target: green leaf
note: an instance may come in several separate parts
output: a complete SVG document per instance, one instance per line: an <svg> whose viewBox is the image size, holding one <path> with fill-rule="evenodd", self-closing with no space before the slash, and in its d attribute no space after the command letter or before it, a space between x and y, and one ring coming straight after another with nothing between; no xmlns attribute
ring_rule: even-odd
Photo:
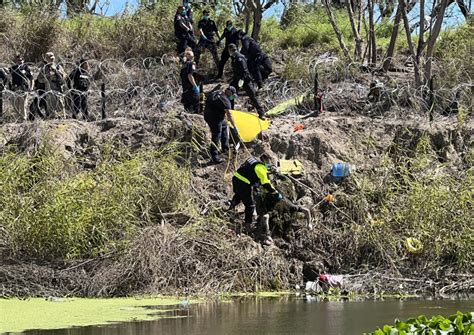
<svg viewBox="0 0 474 335"><path fill-rule="evenodd" d="M390 334L392 329L392 327L388 325L384 325L383 328L384 333L386 334Z"/></svg>
<svg viewBox="0 0 474 335"><path fill-rule="evenodd" d="M442 330L447 331L451 329L452 329L451 323L448 319L444 319L439 322L439 329Z"/></svg>
<svg viewBox="0 0 474 335"><path fill-rule="evenodd" d="M408 331L410 330L410 326L407 323L399 321L397 323L396 321L396 326L397 330L402 331Z"/></svg>

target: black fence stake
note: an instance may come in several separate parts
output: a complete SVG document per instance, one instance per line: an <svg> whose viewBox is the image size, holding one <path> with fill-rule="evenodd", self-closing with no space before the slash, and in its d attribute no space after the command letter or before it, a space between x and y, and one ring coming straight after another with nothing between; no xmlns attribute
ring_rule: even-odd
<svg viewBox="0 0 474 335"><path fill-rule="evenodd" d="M105 87L105 83L102 83L101 88L101 100L102 104L101 107L101 111L102 119L106 119L106 100Z"/></svg>
<svg viewBox="0 0 474 335"><path fill-rule="evenodd" d="M314 79L314 107L316 115L318 115L321 113L322 109L322 104L321 97L319 93L319 83L318 72L316 71Z"/></svg>
<svg viewBox="0 0 474 335"><path fill-rule="evenodd" d="M0 90L0 119L2 118L3 114L3 90Z"/></svg>

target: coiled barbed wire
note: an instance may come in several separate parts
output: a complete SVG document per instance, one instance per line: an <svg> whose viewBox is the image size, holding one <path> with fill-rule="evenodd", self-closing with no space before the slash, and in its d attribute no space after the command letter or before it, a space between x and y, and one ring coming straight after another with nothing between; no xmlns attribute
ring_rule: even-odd
<svg viewBox="0 0 474 335"><path fill-rule="evenodd" d="M295 58L294 63L304 67L305 76L294 80L283 79L285 77L272 74L258 96L267 110L279 103L306 94L313 93L313 79L317 72L321 81L320 90L324 96L324 105L332 112L355 112L373 116L390 116L396 118L405 118L409 116L416 118L426 116L426 112L433 108L426 97L428 86L415 87L412 72L399 79L393 74L361 74L359 63L344 64L338 58L329 53L318 56L307 57L301 56ZM94 78L87 93L89 102L89 115L91 120L101 119L102 105L105 104L108 117L126 117L140 119L146 119L160 111L174 107L180 101L181 85L179 75L180 65L175 56L166 54L161 57L131 58L124 61L113 59L97 60L89 59L90 68L89 72ZM474 86L468 72L464 74L464 79L453 86L453 80L446 82L440 79L432 93L431 103L435 102L434 115L438 115L454 103L460 102L469 113L472 109L472 91ZM0 118L1 122L23 122L26 118L22 111L15 110L13 100L27 96L27 105L31 104L35 98L44 98L52 94L64 100L65 114L49 116L56 118L72 118L72 96L75 90L71 89L60 92L47 92L40 96L37 91L24 92L10 91L8 88L2 92L3 100L3 114ZM388 112L382 108L370 106L367 101L369 90L368 85L370 80L380 79L384 84L384 98L388 100L390 107ZM440 60L434 59L434 71L438 78L449 78L449 69L462 66L463 60L453 59L441 66ZM67 74L77 67L75 62L66 60L59 62ZM298 113L303 114L313 109L310 99L298 107ZM29 63L35 77L42 65ZM101 85L105 85L105 92L101 91ZM361 83L361 77L367 80Z"/></svg>

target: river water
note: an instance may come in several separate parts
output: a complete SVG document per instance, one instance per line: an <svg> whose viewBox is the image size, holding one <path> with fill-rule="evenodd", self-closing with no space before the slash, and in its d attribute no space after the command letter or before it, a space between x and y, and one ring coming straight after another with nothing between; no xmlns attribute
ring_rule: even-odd
<svg viewBox="0 0 474 335"><path fill-rule="evenodd" d="M474 311L474 300L415 300L355 301L318 301L312 298L286 296L275 298L252 298L238 299L231 302L209 303L193 305L186 308L182 307L169 313L169 318L152 321L131 322L104 326L93 326L60 330L38 331L28 331L23 334L36 335L139 335L164 334L211 335L242 334L358 334L373 331L378 327L387 324L393 324L394 319L398 318L403 320L423 314L428 316L453 314L458 310L465 312Z"/></svg>

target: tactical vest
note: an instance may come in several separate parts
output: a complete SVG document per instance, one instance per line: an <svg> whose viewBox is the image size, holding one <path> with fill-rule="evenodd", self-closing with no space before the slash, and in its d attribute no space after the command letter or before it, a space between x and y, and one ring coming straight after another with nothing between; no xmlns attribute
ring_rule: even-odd
<svg viewBox="0 0 474 335"><path fill-rule="evenodd" d="M255 172L255 166L259 164L263 164L261 161L254 157L251 157L245 161L239 168L237 171L237 173L246 178L252 183L250 184L255 184L259 182L259 178Z"/></svg>

